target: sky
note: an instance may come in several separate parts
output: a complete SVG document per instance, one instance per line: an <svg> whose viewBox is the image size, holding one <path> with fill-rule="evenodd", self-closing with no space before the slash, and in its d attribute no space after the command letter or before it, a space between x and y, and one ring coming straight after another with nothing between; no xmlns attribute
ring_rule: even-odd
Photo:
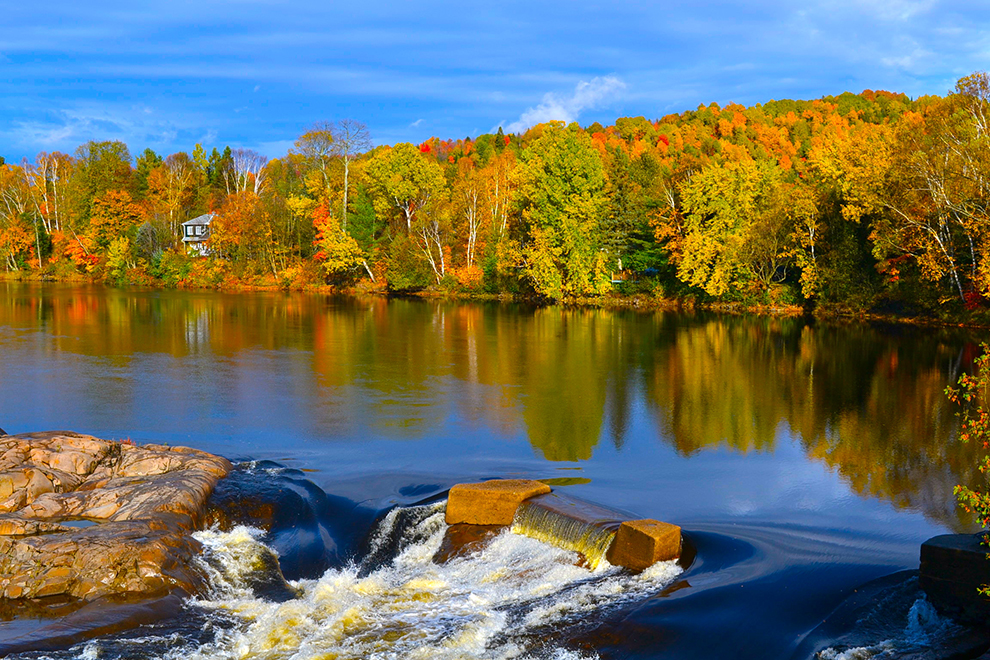
<svg viewBox="0 0 990 660"><path fill-rule="evenodd" d="M55 149L69 153L88 140L123 140L135 155L149 147L161 154L192 150L193 145L245 147L279 158L314 121L348 119L365 122L376 144L470 137L497 130L519 131L547 119L608 124L623 116L660 117L715 102L749 105L782 98L809 99L866 89L885 89L915 96L948 93L959 77L990 68L990 0L754 0L750 2L617 0L613 2L506 0L497 3L358 0L232 1L48 0L42 4L6 2L0 20L0 154L10 163Z"/></svg>

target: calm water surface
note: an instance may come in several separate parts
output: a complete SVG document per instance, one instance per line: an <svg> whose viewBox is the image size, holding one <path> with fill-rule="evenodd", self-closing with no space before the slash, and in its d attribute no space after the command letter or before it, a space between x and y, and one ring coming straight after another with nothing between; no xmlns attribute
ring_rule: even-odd
<svg viewBox="0 0 990 660"><path fill-rule="evenodd" d="M976 483L978 449L957 442L957 419L941 391L971 365L982 336L968 331L820 324L800 320L387 300L360 300L300 294L142 291L0 283L0 426L10 433L64 428L114 438L188 445L237 459L270 460L301 471L327 493L359 502L410 503L409 493L439 492L459 481L504 477L551 479L565 492L634 513L679 524L698 549L698 558L675 585L588 615L569 634L566 620L550 626L561 636L552 650L532 651L537 658L572 653L615 658L807 657L815 629L855 588L897 571L917 568L919 543L934 534L968 529L951 496L954 483ZM489 646L468 657L488 657Z"/></svg>

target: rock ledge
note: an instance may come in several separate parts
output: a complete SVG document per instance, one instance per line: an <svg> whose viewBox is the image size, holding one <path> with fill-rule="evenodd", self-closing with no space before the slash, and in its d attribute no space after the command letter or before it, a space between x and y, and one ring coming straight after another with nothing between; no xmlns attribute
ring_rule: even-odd
<svg viewBox="0 0 990 660"><path fill-rule="evenodd" d="M203 579L191 562L200 545L188 534L201 525L207 501L217 481L232 469L228 460L189 448L154 445L137 446L70 432L61 431L0 436L0 596L9 600L59 596L88 600L115 594L151 595L178 589L194 592Z"/></svg>

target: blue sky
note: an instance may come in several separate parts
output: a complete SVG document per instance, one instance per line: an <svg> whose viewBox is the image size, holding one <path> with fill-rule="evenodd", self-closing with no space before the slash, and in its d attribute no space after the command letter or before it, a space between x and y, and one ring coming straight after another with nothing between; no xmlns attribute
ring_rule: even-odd
<svg viewBox="0 0 990 660"><path fill-rule="evenodd" d="M473 136L504 126L518 129L547 118L608 123L621 116L659 117L712 102L749 104L782 98L811 98L868 88L902 91L910 95L945 94L960 76L990 68L990 4L985 0L832 0L664 3L656 2L384 2L377 0L298 2L181 0L167 2L50 0L5 7L0 22L0 152L10 163L44 150L71 151L87 140L121 139L137 154L148 146L163 154L191 150L194 144L253 148L273 157L282 156L298 134L314 121L350 118L366 122L376 143Z"/></svg>

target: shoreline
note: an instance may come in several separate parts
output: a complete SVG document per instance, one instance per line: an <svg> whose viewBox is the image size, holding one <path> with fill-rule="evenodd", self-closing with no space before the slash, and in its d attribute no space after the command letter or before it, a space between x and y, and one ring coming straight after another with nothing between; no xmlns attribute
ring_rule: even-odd
<svg viewBox="0 0 990 660"><path fill-rule="evenodd" d="M832 323L879 323L934 328L990 329L990 312L984 312L985 318L942 317L873 312L866 310L838 309L836 305L816 306L812 309L799 305L748 304L740 302L699 302L694 297L676 298L657 298L644 293L620 294L614 292L598 297L567 297L554 301L510 293L489 293L466 291L452 291L429 288L416 291L391 291L362 282L345 288L323 283L289 287L263 283L244 283L233 286L166 286L147 283L114 285L80 274L70 277L55 277L34 272L0 272L0 282L30 282L42 284L96 284L107 288L125 290L137 287L152 290L208 291L228 293L251 292L291 292L358 297L409 298L449 302L491 302L548 307L578 308L644 312L666 311L677 312L707 312L731 315L782 318L806 317Z"/></svg>

